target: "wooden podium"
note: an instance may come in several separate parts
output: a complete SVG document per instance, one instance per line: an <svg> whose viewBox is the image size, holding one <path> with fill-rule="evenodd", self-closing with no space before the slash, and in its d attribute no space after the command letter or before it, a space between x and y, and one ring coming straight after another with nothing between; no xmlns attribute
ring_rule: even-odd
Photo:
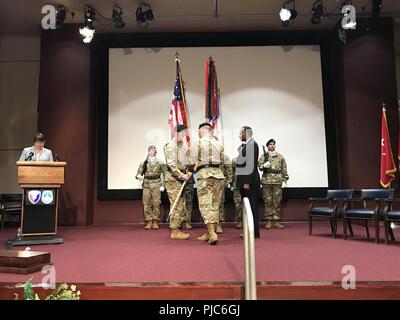
<svg viewBox="0 0 400 320"><path fill-rule="evenodd" d="M66 162L46 162L24 161L17 161L18 173L18 184L23 188L21 220L20 233L12 244L15 245L61 243L64 241L60 238L55 238L57 231L58 200L59 190L64 183L64 174Z"/></svg>

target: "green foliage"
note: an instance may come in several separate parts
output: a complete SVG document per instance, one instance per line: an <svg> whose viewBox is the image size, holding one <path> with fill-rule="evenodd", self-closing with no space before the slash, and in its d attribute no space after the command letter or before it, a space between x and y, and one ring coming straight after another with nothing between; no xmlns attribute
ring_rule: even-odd
<svg viewBox="0 0 400 320"><path fill-rule="evenodd" d="M79 292L74 284L69 286L65 283L62 283L48 296L44 300L80 300L80 290ZM35 293L32 287L32 277L25 282L23 288L24 296L24 300L40 300L40 299L37 293ZM16 292L15 296L15 300L19 300L19 296Z"/></svg>

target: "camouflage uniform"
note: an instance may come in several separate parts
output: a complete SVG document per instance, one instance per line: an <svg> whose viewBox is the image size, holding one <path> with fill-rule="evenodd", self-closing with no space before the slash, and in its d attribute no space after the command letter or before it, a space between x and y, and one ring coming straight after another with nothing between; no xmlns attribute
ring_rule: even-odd
<svg viewBox="0 0 400 320"><path fill-rule="evenodd" d="M183 183L182 177L185 173L186 169L186 165L188 161L187 152L182 142L177 143L176 138L164 146L164 152L166 160L165 180L165 184L171 208L173 205L178 195ZM170 222L170 228L175 230L180 228L182 223L185 219L186 206L185 197L182 195L175 208L174 212L171 213Z"/></svg>
<svg viewBox="0 0 400 320"><path fill-rule="evenodd" d="M268 160L271 164L270 168L264 168L264 163L266 162L265 155L261 156L258 162L259 169L263 171L262 180L261 178L262 190L263 198L265 206L265 217L267 221L273 224L278 223L280 219L280 205L282 197L282 183L287 181L289 178L287 171L287 167L286 162L283 156L275 151L270 153L268 150L267 154Z"/></svg>
<svg viewBox="0 0 400 320"><path fill-rule="evenodd" d="M225 203L225 188L232 184L232 166L231 161L228 156L224 155L224 163L221 167L225 180L224 187L222 191L221 200L219 211L219 221L220 223L225 221L224 205Z"/></svg>
<svg viewBox="0 0 400 320"><path fill-rule="evenodd" d="M161 193L160 188L162 184L161 176L164 174L165 166L161 161L156 158L149 158L140 164L137 173L143 175L144 169L144 165L146 162L146 168L142 185L143 191L143 199L142 197L144 208L144 218L146 222L154 220L158 222L160 218Z"/></svg>
<svg viewBox="0 0 400 320"><path fill-rule="evenodd" d="M195 168L197 176L197 193L199 204L199 208L204 222L210 230L218 224L221 198L225 178L221 169L224 164L224 149L222 143L210 135L206 135L193 144L191 151L191 163L195 164Z"/></svg>
<svg viewBox="0 0 400 320"><path fill-rule="evenodd" d="M186 203L185 210L185 222L189 224L191 224L192 214L193 209L194 189L194 180L193 175L187 182L184 191L185 205Z"/></svg>
<svg viewBox="0 0 400 320"><path fill-rule="evenodd" d="M233 201L235 209L235 220L238 224L242 222L242 197L240 191L236 186L236 176L235 172L236 164L236 159L237 158L233 159L231 165L232 183L231 189L233 189Z"/></svg>

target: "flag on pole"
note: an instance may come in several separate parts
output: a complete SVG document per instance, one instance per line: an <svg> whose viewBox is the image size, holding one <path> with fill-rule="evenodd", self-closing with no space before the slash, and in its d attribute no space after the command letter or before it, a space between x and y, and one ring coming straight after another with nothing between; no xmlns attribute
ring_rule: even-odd
<svg viewBox="0 0 400 320"><path fill-rule="evenodd" d="M391 145L386 115L386 109L384 104L382 110L382 121L381 144L381 152L380 175L380 183L382 187L386 188L390 187L391 182L394 178L394 174L397 170L394 162Z"/></svg>
<svg viewBox="0 0 400 320"><path fill-rule="evenodd" d="M398 100L398 104L399 120L399 139L398 144L399 142L398 147L398 157L397 155L399 162L399 169L400 167L400 99Z"/></svg>
<svg viewBox="0 0 400 320"><path fill-rule="evenodd" d="M179 57L177 52L175 61L176 63L176 79L174 87L172 103L170 108L169 115L169 125L170 139L173 139L174 135L174 131L175 127L179 124L184 124L189 130L189 125L187 109L186 104L184 83L182 77L180 66L180 62ZM188 129L184 141L186 147L190 146L190 138L189 131Z"/></svg>
<svg viewBox="0 0 400 320"><path fill-rule="evenodd" d="M210 56L206 63L205 91L205 120L210 123L213 129L213 134L222 142L222 127L220 109L220 92L218 86L216 68L214 61L211 56Z"/></svg>

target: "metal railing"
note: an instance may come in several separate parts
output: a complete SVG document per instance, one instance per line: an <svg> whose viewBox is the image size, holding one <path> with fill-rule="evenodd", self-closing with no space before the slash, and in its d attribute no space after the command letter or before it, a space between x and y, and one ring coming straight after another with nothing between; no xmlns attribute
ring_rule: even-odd
<svg viewBox="0 0 400 320"><path fill-rule="evenodd" d="M256 277L255 252L254 222L253 215L248 197L243 197L243 235L244 241L245 263L245 300L257 300Z"/></svg>

